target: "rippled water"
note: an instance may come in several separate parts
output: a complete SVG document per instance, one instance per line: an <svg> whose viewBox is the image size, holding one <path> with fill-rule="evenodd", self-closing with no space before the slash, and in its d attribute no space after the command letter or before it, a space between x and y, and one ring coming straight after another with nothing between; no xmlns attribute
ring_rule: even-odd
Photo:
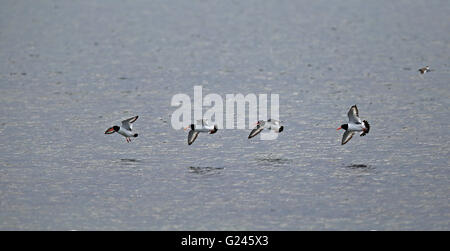
<svg viewBox="0 0 450 251"><path fill-rule="evenodd" d="M450 230L449 140L450 6L448 1L353 1L107 1L3 1L0 11L0 140L0 230L383 230ZM249 130L220 130L214 135L201 134L193 145L187 146L187 132L171 129L170 116L176 108L170 106L171 97L180 92L193 97L193 85L203 86L203 94L280 94L280 116L286 127L276 141L247 140ZM346 113L352 104L357 104L362 118L370 122L372 131L365 137L355 137L344 146L340 145L342 132L334 130L347 120ZM128 144L122 136L102 134L109 127L133 115L141 116L133 126L139 136ZM428 64L434 71L421 76L416 70Z"/></svg>

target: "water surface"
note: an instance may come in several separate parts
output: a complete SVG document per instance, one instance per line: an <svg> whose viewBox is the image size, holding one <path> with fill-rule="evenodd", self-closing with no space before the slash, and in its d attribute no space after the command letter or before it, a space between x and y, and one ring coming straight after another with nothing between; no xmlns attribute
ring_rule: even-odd
<svg viewBox="0 0 450 251"><path fill-rule="evenodd" d="M450 34L449 1L107 1L4 1L0 10L0 140L0 229L5 230L450 230L449 177ZM170 106L171 97L180 92L193 97L193 85L202 85L204 94L280 94L280 117L285 123L285 129L275 141L247 140L250 130L221 130L213 135L201 134L193 145L187 146L187 132L171 129L170 116L176 108ZM372 131L365 137L355 137L344 146L340 145L342 133L334 130L347 120L347 111L356 103L362 118L370 122ZM140 115L133 128L140 136L129 143L117 135L103 135L107 128L133 115ZM428 64L434 71L421 76L416 70Z"/></svg>

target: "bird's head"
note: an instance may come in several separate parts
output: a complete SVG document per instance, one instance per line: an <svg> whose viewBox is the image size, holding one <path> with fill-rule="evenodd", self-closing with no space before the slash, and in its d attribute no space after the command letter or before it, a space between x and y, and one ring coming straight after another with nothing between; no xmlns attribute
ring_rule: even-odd
<svg viewBox="0 0 450 251"><path fill-rule="evenodd" d="M337 129L337 130L344 129L345 131L348 130L348 124L343 124L338 128Z"/></svg>
<svg viewBox="0 0 450 251"><path fill-rule="evenodd" d="M196 129L195 128L195 125L193 124L191 124L189 125L183 129L186 130L190 128L192 130Z"/></svg>

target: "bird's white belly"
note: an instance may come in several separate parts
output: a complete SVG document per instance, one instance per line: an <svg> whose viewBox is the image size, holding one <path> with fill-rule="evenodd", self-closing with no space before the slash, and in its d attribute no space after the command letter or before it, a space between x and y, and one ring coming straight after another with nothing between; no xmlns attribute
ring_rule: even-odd
<svg viewBox="0 0 450 251"><path fill-rule="evenodd" d="M194 131L197 132L209 132L212 130L204 128L199 128L198 130L196 127Z"/></svg>
<svg viewBox="0 0 450 251"><path fill-rule="evenodd" d="M348 124L348 131L363 131L364 127L364 125L362 124Z"/></svg>
<svg viewBox="0 0 450 251"><path fill-rule="evenodd" d="M276 132L279 132L280 128L280 126L278 125L271 125L267 128L270 130L272 130Z"/></svg>
<svg viewBox="0 0 450 251"><path fill-rule="evenodd" d="M120 134L126 137L133 137L133 133L130 131L121 129L117 132Z"/></svg>

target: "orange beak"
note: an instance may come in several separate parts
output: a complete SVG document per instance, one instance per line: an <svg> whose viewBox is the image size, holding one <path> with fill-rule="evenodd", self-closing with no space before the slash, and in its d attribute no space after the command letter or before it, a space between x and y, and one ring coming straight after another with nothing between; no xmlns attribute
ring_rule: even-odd
<svg viewBox="0 0 450 251"><path fill-rule="evenodd" d="M185 132L190 126L188 126L184 128Z"/></svg>
<svg viewBox="0 0 450 251"><path fill-rule="evenodd" d="M341 127L340 127L335 130L339 130L343 128Z"/></svg>

